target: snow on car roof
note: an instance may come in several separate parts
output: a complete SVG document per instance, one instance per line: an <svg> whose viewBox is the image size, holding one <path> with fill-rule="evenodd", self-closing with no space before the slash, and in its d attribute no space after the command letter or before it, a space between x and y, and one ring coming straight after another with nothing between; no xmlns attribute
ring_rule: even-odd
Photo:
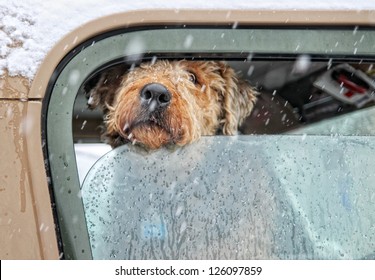
<svg viewBox="0 0 375 280"><path fill-rule="evenodd" d="M69 32L85 23L96 18L114 13L144 9L242 9L283 10L287 9L314 10L375 10L375 2L366 0L318 0L314 1L300 0L267 0L263 1L251 0L241 0L237 1L229 0L215 1L185 0L176 1L172 0L159 1L155 0L149 1L145 0L133 1L100 0L96 1L84 0L77 1L73 0L46 1L42 0L5 0L0 3L0 75L7 74L11 76L20 75L33 79L37 69L49 50L53 47L56 42Z"/></svg>

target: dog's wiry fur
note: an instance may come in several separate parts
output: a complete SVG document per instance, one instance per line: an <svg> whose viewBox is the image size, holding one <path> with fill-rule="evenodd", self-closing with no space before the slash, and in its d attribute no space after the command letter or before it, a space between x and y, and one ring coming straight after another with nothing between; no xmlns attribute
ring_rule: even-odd
<svg viewBox="0 0 375 280"><path fill-rule="evenodd" d="M112 148L128 142L140 144L149 149L156 149L169 144L183 146L196 140L203 135L214 135L219 131L226 135L234 135L242 121L250 114L256 99L256 92L247 82L240 79L231 67L222 62L208 61L173 61L161 60L154 63L144 63L133 70L126 72L122 66L113 69L102 74L97 84L89 93L89 108L99 107L104 111L106 128L105 135ZM171 96L170 104L163 110L149 110L141 103L140 92L147 85L153 83L162 84L169 92Z"/></svg>

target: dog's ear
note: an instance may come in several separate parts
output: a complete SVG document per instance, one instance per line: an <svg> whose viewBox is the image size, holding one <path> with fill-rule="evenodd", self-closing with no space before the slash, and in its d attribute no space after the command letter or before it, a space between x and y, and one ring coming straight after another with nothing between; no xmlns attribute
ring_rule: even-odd
<svg viewBox="0 0 375 280"><path fill-rule="evenodd" d="M85 85L84 89L86 94L88 108L92 109L99 108L105 112L108 111L109 107L112 106L116 93L121 84L123 76L126 70L125 66L120 65L120 66L113 67L101 73L96 76Z"/></svg>
<svg viewBox="0 0 375 280"><path fill-rule="evenodd" d="M249 116L253 108L256 101L257 91L246 81L238 77L234 70L225 64L221 62L221 74L225 81L224 90L222 94L222 119L221 121L223 134L228 135L235 135L237 132L239 127L242 123L245 118Z"/></svg>

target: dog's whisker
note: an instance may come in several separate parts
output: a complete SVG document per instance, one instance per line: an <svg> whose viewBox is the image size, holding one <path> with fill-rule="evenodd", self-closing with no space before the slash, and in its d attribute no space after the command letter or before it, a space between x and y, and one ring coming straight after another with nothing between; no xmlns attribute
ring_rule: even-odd
<svg viewBox="0 0 375 280"><path fill-rule="evenodd" d="M127 138L129 140L131 140L133 136L133 135L134 134L130 133Z"/></svg>
<svg viewBox="0 0 375 280"><path fill-rule="evenodd" d="M123 130L125 133L129 132L129 125L130 124L126 123L123 128Z"/></svg>
<svg viewBox="0 0 375 280"><path fill-rule="evenodd" d="M94 103L94 97L91 95L90 94L87 104L89 105L93 105Z"/></svg>

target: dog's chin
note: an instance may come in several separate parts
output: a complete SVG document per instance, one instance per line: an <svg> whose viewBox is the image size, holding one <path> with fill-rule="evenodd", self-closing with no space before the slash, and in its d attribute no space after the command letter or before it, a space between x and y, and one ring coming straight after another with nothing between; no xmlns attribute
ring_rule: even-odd
<svg viewBox="0 0 375 280"><path fill-rule="evenodd" d="M128 140L135 144L140 145L148 149L157 149L170 144L173 144L173 138L167 130L156 124L152 123L141 123L132 128L132 129L128 136Z"/></svg>

